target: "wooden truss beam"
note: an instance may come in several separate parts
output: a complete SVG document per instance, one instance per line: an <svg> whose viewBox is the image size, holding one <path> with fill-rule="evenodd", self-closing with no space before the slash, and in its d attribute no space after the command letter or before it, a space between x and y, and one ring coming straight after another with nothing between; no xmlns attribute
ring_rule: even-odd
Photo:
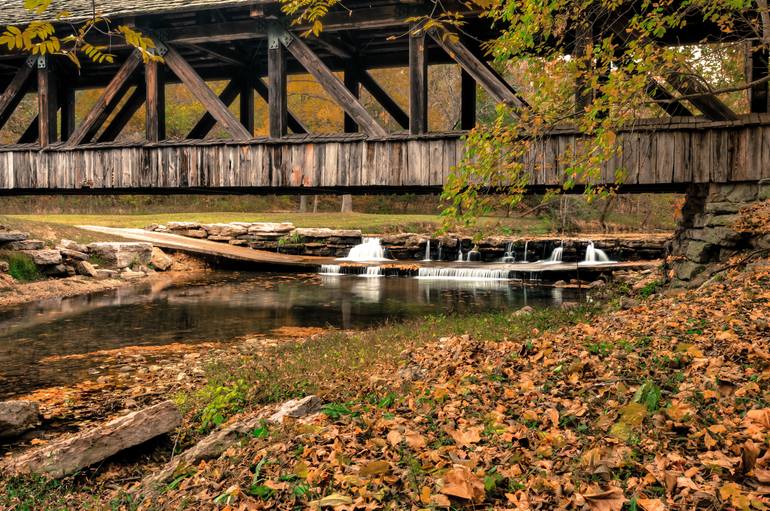
<svg viewBox="0 0 770 511"><path fill-rule="evenodd" d="M357 71L353 65L351 65L344 71L343 80L345 86L353 95L356 99L360 100L360 92L361 86ZM348 133L353 133L358 132L358 125L352 117L346 112L343 117L343 132Z"/></svg>
<svg viewBox="0 0 770 511"><path fill-rule="evenodd" d="M30 75L31 75L37 64L37 57L29 57L25 63L16 73L11 81L0 96L0 129L3 127L14 111L28 89Z"/></svg>
<svg viewBox="0 0 770 511"><path fill-rule="evenodd" d="M129 96L97 139L97 142L110 142L115 140L133 116L145 102L146 98L146 91L145 84L140 82Z"/></svg>
<svg viewBox="0 0 770 511"><path fill-rule="evenodd" d="M526 101L517 94L513 87L481 59L477 56L460 41L459 36L442 34L432 30L428 32L436 43L454 60L480 85L485 89L496 102L503 103L520 108L527 106Z"/></svg>
<svg viewBox="0 0 770 511"><path fill-rule="evenodd" d="M679 101L661 84L652 77L648 82L646 89L646 93L670 116L692 116L692 112L683 104Z"/></svg>
<svg viewBox="0 0 770 511"><path fill-rule="evenodd" d="M410 26L409 37L409 67L408 71L409 79L409 131L413 134L420 134L428 132L428 69L425 33L423 29L414 25Z"/></svg>
<svg viewBox="0 0 770 511"><path fill-rule="evenodd" d="M769 68L770 53L767 48L764 48L755 44L747 44L746 71L747 81L751 83L762 79L768 76ZM757 84L749 88L749 99L750 111L753 113L766 113L769 111L770 95L769 86L767 81Z"/></svg>
<svg viewBox="0 0 770 511"><path fill-rule="evenodd" d="M208 112L206 112L187 135L186 139L204 139L217 123L216 119ZM236 80L232 80L225 85L218 97L219 99L227 108L233 103L240 91L240 83Z"/></svg>
<svg viewBox="0 0 770 511"><path fill-rule="evenodd" d="M128 87L130 77L143 60L139 50L134 50L107 86L81 124L77 127L68 140L66 145L73 146L89 141L95 134L125 93Z"/></svg>
<svg viewBox="0 0 770 511"><path fill-rule="evenodd" d="M249 82L257 93L265 102L269 104L269 92L268 87L260 77L253 75L248 75L248 80ZM305 134L310 132L297 117L287 107L287 128L296 134Z"/></svg>
<svg viewBox="0 0 770 511"><path fill-rule="evenodd" d="M269 136L273 138L279 138L287 135L288 104L287 79L287 67L286 50L284 46L280 41L281 32L277 30L269 36L268 47L268 124Z"/></svg>
<svg viewBox="0 0 770 511"><path fill-rule="evenodd" d="M167 49L164 58L167 65L188 88L197 99L203 104L206 109L229 133L235 140L248 140L252 136L241 123L235 117L188 62L171 46L166 45Z"/></svg>
<svg viewBox="0 0 770 511"><path fill-rule="evenodd" d="M738 115L716 96L711 94L707 86L696 78L688 74L674 73L670 73L666 78L667 82L684 96L689 96L688 101L701 111L705 116L712 120L738 120Z"/></svg>
<svg viewBox="0 0 770 511"><path fill-rule="evenodd" d="M380 104L403 129L409 129L409 116L400 106L376 81L369 72L359 67L358 74L361 84Z"/></svg>
<svg viewBox="0 0 770 511"><path fill-rule="evenodd" d="M325 90L337 103L355 122L361 130L371 136L386 136L387 132L377 122L356 97L346 88L344 84L302 40L280 27L275 26L276 34L280 42L294 57L321 85Z"/></svg>
<svg viewBox="0 0 770 511"><path fill-rule="evenodd" d="M58 138L58 89L57 78L53 68L53 59L49 56L40 56L37 63L38 103L38 139L41 147L46 147L52 143L56 142Z"/></svg>
<svg viewBox="0 0 770 511"><path fill-rule="evenodd" d="M476 124L477 90L476 89L477 85L472 76L463 69L461 72L461 104L460 129L465 130L469 130L474 128Z"/></svg>
<svg viewBox="0 0 770 511"><path fill-rule="evenodd" d="M145 137L148 142L156 142L166 138L166 125L165 84L164 73L160 63L153 61L149 61L145 63L145 84L144 82L146 110L145 111Z"/></svg>

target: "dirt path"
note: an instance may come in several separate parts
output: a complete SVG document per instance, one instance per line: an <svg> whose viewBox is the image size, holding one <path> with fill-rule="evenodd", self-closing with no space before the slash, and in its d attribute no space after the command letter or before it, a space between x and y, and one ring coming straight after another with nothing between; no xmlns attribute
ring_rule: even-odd
<svg viewBox="0 0 770 511"><path fill-rule="evenodd" d="M332 262L334 258L280 254L201 239L190 238L178 235L167 233L150 232L142 229L124 228L115 228L83 225L77 227L85 230L118 236L129 239L150 243L161 248L181 251L192 255L221 257L236 260L268 265L293 266L309 268L315 268L320 265Z"/></svg>

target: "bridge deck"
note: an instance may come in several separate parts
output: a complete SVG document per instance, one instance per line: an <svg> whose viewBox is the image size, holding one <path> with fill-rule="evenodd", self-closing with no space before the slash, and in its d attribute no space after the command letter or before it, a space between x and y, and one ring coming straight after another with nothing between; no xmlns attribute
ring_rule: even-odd
<svg viewBox="0 0 770 511"><path fill-rule="evenodd" d="M423 135L396 134L377 138L358 134L330 136L296 136L280 139L254 139L246 141L171 141L149 144L94 144L71 147L58 144L42 149L35 145L0 146L0 194L47 193L193 192L298 193L326 190L354 192L397 190L431 191L440 188L462 156L463 147L462 132ZM625 174L624 185L632 189L674 188L693 183L756 181L770 176L770 118L755 115L737 122L682 121L638 126L619 135L620 154L604 165L600 183L613 183L618 170ZM532 187L553 187L562 184L567 172L564 155L572 152L581 139L575 132L563 131L533 142L525 163Z"/></svg>

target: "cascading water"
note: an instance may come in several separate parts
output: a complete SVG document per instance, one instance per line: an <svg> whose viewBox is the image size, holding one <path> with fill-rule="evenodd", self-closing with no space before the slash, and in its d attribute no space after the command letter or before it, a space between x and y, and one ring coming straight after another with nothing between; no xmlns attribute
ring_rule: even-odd
<svg viewBox="0 0 770 511"><path fill-rule="evenodd" d="M523 257L523 261L521 261L525 263L528 262L528 258L527 260L528 254L528 245L529 241L527 240L525 240L525 244Z"/></svg>
<svg viewBox="0 0 770 511"><path fill-rule="evenodd" d="M431 243L430 239L428 239L426 245L425 253L423 261L427 262L431 261L431 257L430 252Z"/></svg>
<svg viewBox="0 0 770 511"><path fill-rule="evenodd" d="M439 240L438 249L438 259L436 260L441 261L442 259L442 251L443 247L442 242L443 241Z"/></svg>
<svg viewBox="0 0 770 511"><path fill-rule="evenodd" d="M323 275L341 275L341 267L338 265L331 265L325 264L321 265L319 274Z"/></svg>
<svg viewBox="0 0 770 511"><path fill-rule="evenodd" d="M458 252L457 262L462 262L463 260L463 255L462 248L460 248L459 247Z"/></svg>
<svg viewBox="0 0 770 511"><path fill-rule="evenodd" d="M365 277L380 277L384 276L382 272L382 267L377 266L373 266L371 267L367 267L364 273L363 273L358 276Z"/></svg>
<svg viewBox="0 0 770 511"><path fill-rule="evenodd" d="M513 241L512 241L508 243L508 244L502 260L503 263L510 263L515 262L515 257L513 251Z"/></svg>
<svg viewBox="0 0 770 511"><path fill-rule="evenodd" d="M586 250L586 254L584 259L582 263L589 264L603 263L608 262L612 262L604 251L600 249L595 248L593 241L590 241L587 246Z"/></svg>
<svg viewBox="0 0 770 511"><path fill-rule="evenodd" d="M381 240L378 238L370 238L364 237L362 243L351 248L351 249L348 255L340 260L365 262L368 261L385 261L390 259L385 257L385 252L381 244Z"/></svg>
<svg viewBox="0 0 770 511"><path fill-rule="evenodd" d="M506 269L492 269L470 268L427 268L423 267L418 270L417 279L472 280L509 280L510 270Z"/></svg>
<svg viewBox="0 0 770 511"><path fill-rule="evenodd" d="M542 263L551 264L558 263L562 262L563 250L563 243L558 247L554 248L548 259L541 261Z"/></svg>

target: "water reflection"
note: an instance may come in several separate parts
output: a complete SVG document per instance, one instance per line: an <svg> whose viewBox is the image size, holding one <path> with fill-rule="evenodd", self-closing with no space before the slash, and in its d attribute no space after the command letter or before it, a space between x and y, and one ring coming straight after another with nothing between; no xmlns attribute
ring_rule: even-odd
<svg viewBox="0 0 770 511"><path fill-rule="evenodd" d="M49 357L81 354L130 346L149 346L175 343L228 342L247 336L267 334L280 327L313 327L366 328L384 321L440 313L464 313L516 308L525 305L543 306L561 303L563 290L539 289L525 289L505 281L463 281L397 278L362 278L354 276L291 276L274 274L230 273L211 273L191 282L166 281L89 296L46 301L0 313L0 399L42 386L58 385L88 378L94 363L90 358L72 357L52 363L45 360Z"/></svg>

